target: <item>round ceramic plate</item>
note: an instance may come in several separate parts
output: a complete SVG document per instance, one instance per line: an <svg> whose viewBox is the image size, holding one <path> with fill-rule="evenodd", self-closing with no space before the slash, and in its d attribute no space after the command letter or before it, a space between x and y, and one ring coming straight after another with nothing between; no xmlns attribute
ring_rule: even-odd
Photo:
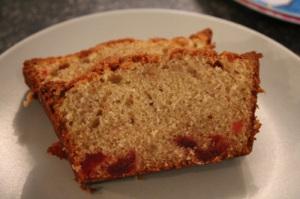
<svg viewBox="0 0 300 199"><path fill-rule="evenodd" d="M300 157L300 85L300 59L289 50L272 40L258 33L236 24L213 17L180 11L142 9L140 10L123 10L90 15L65 22L42 31L26 39L5 52L0 57L0 159L0 186L1 198L21 198L25 199L44 198L111 198L241 198L287 198L291 199L299 197L300 193ZM129 178L100 184L101 189L92 195L81 190L74 180L73 174L68 163L46 153L47 147L57 139L51 126L40 104L35 101L27 108L22 108L22 101L28 88L24 83L22 72L22 65L23 61L30 58L65 54L89 47L104 41L122 37L148 38L157 36L166 37L189 34L207 27L212 28L218 51L228 50L238 52L244 52L254 50L261 52L264 56L261 62L261 74L262 86L267 92L259 95L257 115L263 125L254 144L254 150L250 155L223 162L219 164L196 167L147 175L143 179Z"/></svg>
<svg viewBox="0 0 300 199"><path fill-rule="evenodd" d="M289 3L280 4L281 1L282 2L286 2L284 1L269 0L271 1L263 0L237 0L235 1L249 8L266 15L285 21L293 23L298 24L300 25L300 0L294 0L286 1ZM277 6L276 2L279 3Z"/></svg>

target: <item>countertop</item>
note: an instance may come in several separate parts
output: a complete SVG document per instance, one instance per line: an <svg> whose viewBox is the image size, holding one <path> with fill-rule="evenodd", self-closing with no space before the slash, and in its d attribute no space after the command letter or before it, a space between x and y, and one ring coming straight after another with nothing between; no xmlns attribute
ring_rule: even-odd
<svg viewBox="0 0 300 199"><path fill-rule="evenodd" d="M163 8L183 10L206 14L229 20L243 25L258 31L272 38L285 46L300 56L300 26L277 20L248 9L232 1L226 0L165 0L153 0L149 1L145 0L0 0L0 54L19 41L36 32L54 24L76 17L92 13L101 12L111 10L131 8Z"/></svg>

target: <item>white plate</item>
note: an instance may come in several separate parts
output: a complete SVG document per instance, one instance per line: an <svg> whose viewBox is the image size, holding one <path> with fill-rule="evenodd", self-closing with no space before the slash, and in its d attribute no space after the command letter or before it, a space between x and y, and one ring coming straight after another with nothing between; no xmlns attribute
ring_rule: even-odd
<svg viewBox="0 0 300 199"><path fill-rule="evenodd" d="M126 10L109 12L91 15L59 24L38 33L24 40L1 55L0 60L0 159L0 188L1 198L21 198L25 199L44 198L70 198L74 199L86 197L93 198L260 198L297 199L300 194L300 121L300 59L285 47L258 33L236 24L209 16L179 11L141 9L143 10ZM146 176L144 180L137 180L133 178L103 183L100 192L91 195L81 190L78 185L73 179L73 174L68 163L46 153L47 147L56 140L52 127L40 105L36 101L28 108L22 108L21 103L27 90L22 74L22 63L26 58L64 54L92 46L97 43L111 39L129 36L140 38L159 36L169 37L177 35L186 35L206 27L211 27L214 32L214 40L219 50L229 50L240 52L255 50L263 53L264 57L261 62L261 75L262 85L267 93L259 95L259 109L257 114L263 125L255 143L253 152L248 156L224 162L220 164L185 169Z"/></svg>

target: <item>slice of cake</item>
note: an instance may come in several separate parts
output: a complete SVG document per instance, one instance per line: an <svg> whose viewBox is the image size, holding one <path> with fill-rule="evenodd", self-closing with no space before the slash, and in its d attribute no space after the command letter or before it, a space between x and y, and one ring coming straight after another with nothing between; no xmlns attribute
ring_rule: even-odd
<svg viewBox="0 0 300 199"><path fill-rule="evenodd" d="M25 61L23 71L26 82L35 95L42 84L51 81L58 81L69 82L81 76L85 73L91 70L107 58L119 56L128 56L132 54L144 54L144 53L156 55L162 55L174 48L182 47L205 48L211 48L214 46L211 44L212 32L210 29L205 29L189 36L190 37L176 37L171 39L157 38L146 40L140 40L129 38L111 41L100 44L95 47L73 54L59 57L41 58L37 58Z"/></svg>
<svg viewBox="0 0 300 199"><path fill-rule="evenodd" d="M172 169L219 162L223 160L251 153L254 137L260 126L255 117L257 94L260 90L259 83L259 62L260 54L252 52L239 55L234 53L226 52L219 55L212 50L204 50L184 48L169 50L166 56L162 56L155 54L138 54L112 58L100 63L89 72L82 76L70 82L62 81L47 81L42 85L38 93L40 99L53 124L60 141L58 145L62 146L60 154L68 159L76 176L77 181L84 186L96 182Z"/></svg>

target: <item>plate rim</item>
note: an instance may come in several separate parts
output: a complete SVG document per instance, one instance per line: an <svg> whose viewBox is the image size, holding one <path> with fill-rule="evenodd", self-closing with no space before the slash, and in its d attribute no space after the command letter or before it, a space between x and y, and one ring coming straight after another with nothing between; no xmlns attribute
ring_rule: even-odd
<svg viewBox="0 0 300 199"><path fill-rule="evenodd" d="M287 22L298 25L300 25L300 13L299 15L285 11L279 9L275 7L268 7L260 3L249 0L236 0L234 1L245 7L264 15L267 16L278 19L282 21ZM262 10L265 9L265 11ZM292 18L290 19L287 18Z"/></svg>
<svg viewBox="0 0 300 199"><path fill-rule="evenodd" d="M13 52L20 47L33 40L46 34L51 31L69 24L75 23L82 20L87 20L95 17L99 17L113 15L118 14L137 13L135 14L152 13L159 13L180 14L190 16L195 16L204 18L210 20L221 22L227 25L229 25L244 31L246 31L265 40L266 40L287 53L293 57L300 62L300 57L294 52L282 44L263 34L257 31L238 23L217 17L202 13L195 12L175 9L155 8L134 8L130 9L119 9L92 13L80 16L65 20L49 26L38 31L24 38L17 42L0 54L0 60L5 58L8 55Z"/></svg>

